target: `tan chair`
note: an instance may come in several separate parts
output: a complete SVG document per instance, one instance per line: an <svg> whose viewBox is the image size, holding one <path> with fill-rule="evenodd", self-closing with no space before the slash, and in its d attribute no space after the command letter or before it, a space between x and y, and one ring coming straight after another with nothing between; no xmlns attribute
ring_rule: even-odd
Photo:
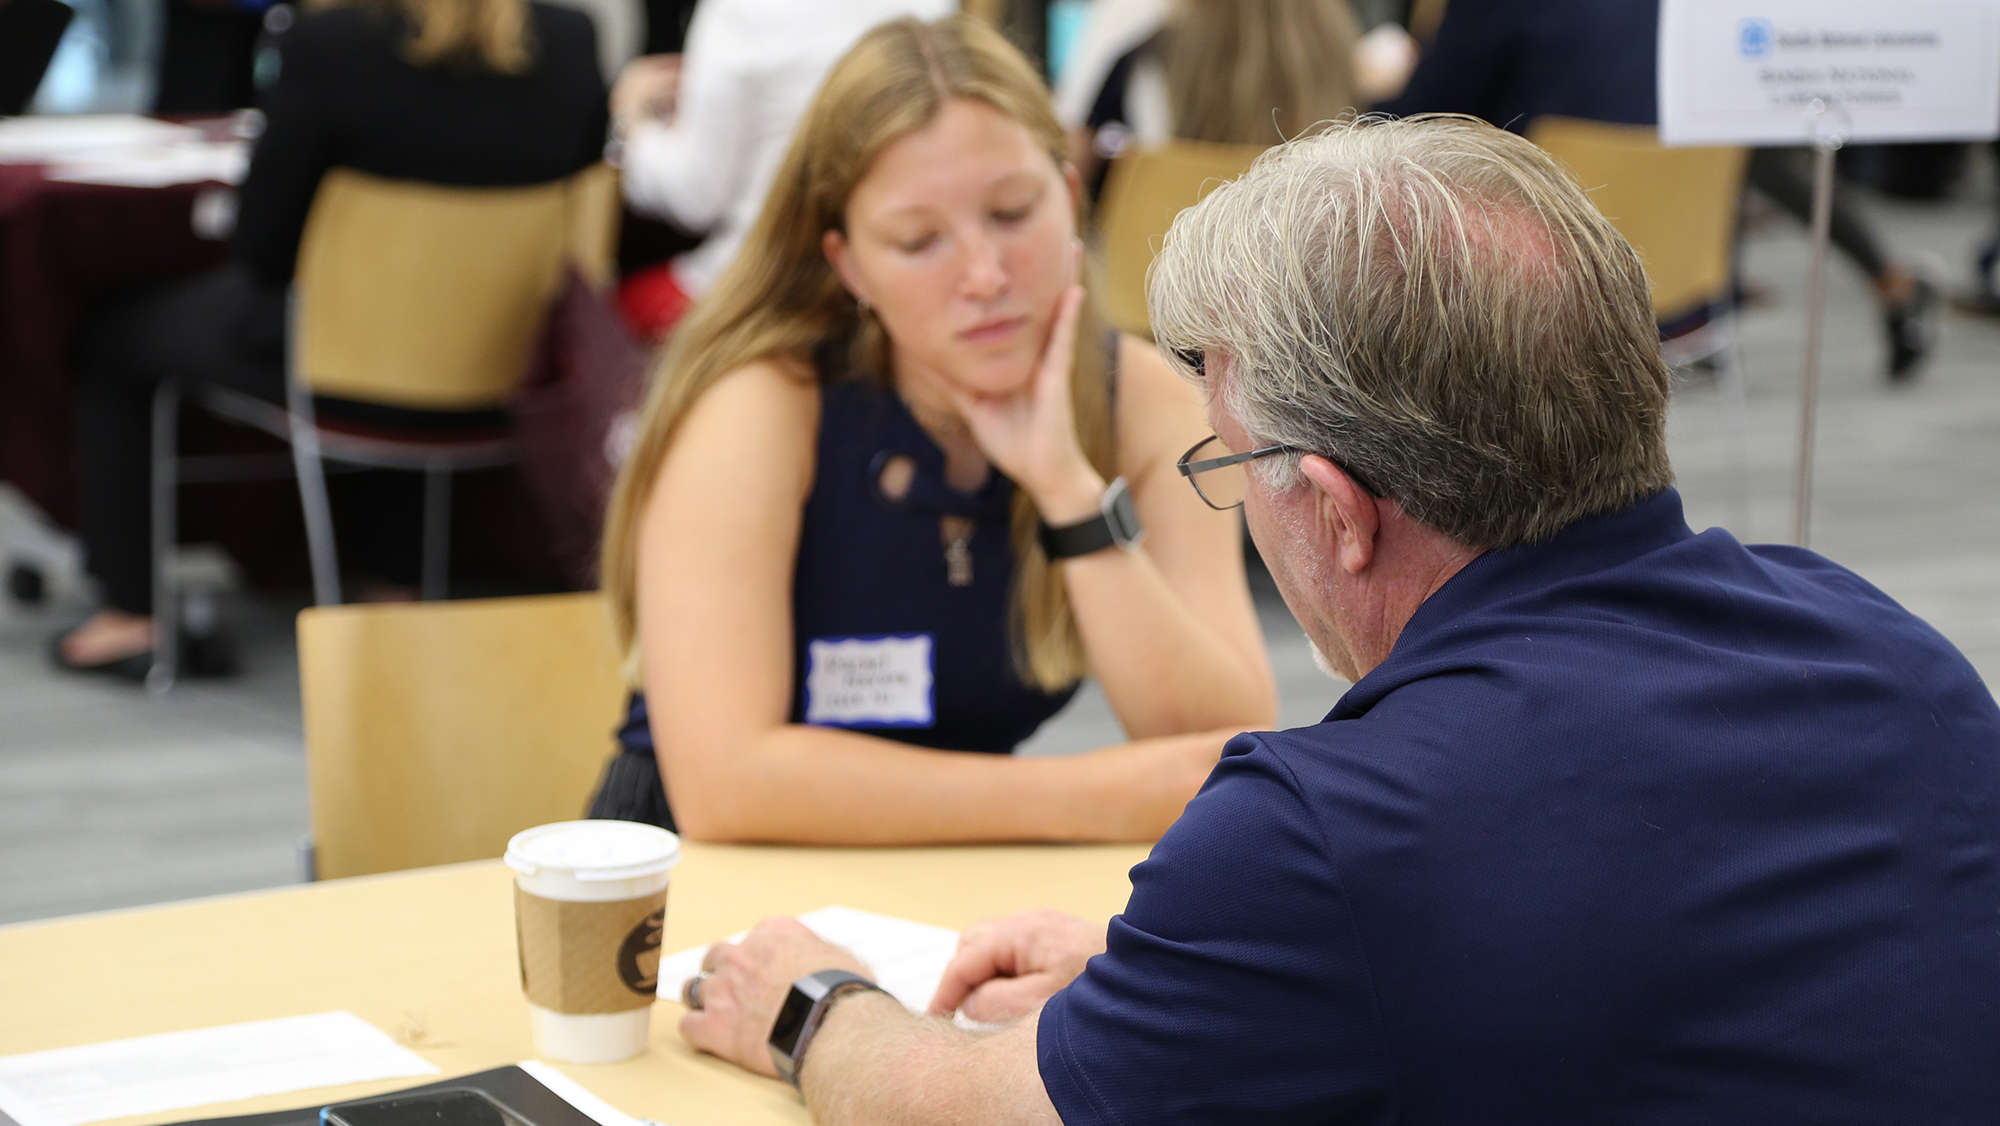
<svg viewBox="0 0 2000 1126"><path fill-rule="evenodd" d="M1116 159L1106 180L1098 226L1102 265L1099 293L1103 314L1111 325L1123 331L1151 338L1145 288L1147 273L1173 218L1222 182L1240 176L1265 149L1255 145L1230 145L1178 140L1156 148L1130 150Z"/></svg>
<svg viewBox="0 0 2000 1126"><path fill-rule="evenodd" d="M1530 124L1529 138L1564 164L1600 209L1639 252L1652 285L1656 318L1662 326L1662 347L1668 363L1679 369L1705 359L1713 362L1736 446L1740 490L1747 490L1747 396L1737 350L1734 256L1739 203L1746 175L1748 150L1732 147L1667 148L1659 143L1657 129L1545 116ZM1739 529L1747 519L1747 491L1738 497Z"/></svg>
<svg viewBox="0 0 2000 1126"><path fill-rule="evenodd" d="M565 180L525 187L467 188L385 179L342 168L328 173L317 191L302 239L291 299L288 399L284 407L227 389L202 385L191 396L209 410L288 440L304 508L316 603L340 602L337 556L325 482L325 462L420 471L424 474L423 596L442 598L447 580L451 472L506 464L514 453L505 425L417 430L344 426L315 415L315 396L419 412L497 412L505 409L526 372L548 310L571 266L593 285L610 280L620 204L614 170L598 165ZM178 484L247 476L242 458L175 458L181 390L168 384L155 399L153 490L156 654L150 682L158 691L171 685L175 672L177 609L167 566L175 541L175 503Z"/></svg>
<svg viewBox="0 0 2000 1126"><path fill-rule="evenodd" d="M1588 192L1599 208L1640 252L1653 286L1656 315L1665 326L1709 306L1731 305L1736 221L1749 153L1743 148L1668 148L1660 145L1656 129L1544 116L1532 124L1528 137L1563 163Z"/></svg>
<svg viewBox="0 0 2000 1126"><path fill-rule="evenodd" d="M500 856L511 834L536 824L582 817L597 778L610 755L624 687L606 605L592 593L453 602L313 608L298 616L298 638L311 822L309 874L332 878Z"/></svg>

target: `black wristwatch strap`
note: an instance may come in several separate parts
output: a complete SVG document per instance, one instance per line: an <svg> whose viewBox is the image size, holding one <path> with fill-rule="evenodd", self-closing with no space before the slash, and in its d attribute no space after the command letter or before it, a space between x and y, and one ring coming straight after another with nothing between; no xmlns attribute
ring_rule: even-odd
<svg viewBox="0 0 2000 1126"><path fill-rule="evenodd" d="M1041 545L1046 555L1053 560L1084 556L1113 546L1117 543L1109 519L1101 514L1076 524L1054 527L1045 523L1040 526L1039 535Z"/></svg>
<svg viewBox="0 0 2000 1126"><path fill-rule="evenodd" d="M1058 527L1041 523L1038 540L1050 560L1068 559L1094 553L1115 546L1132 546L1144 536L1125 481L1121 478L1113 481L1104 494L1099 514L1083 521Z"/></svg>

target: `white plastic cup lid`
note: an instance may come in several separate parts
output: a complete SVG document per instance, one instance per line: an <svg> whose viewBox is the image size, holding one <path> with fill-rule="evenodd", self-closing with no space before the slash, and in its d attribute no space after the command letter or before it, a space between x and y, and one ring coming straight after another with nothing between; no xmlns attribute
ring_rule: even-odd
<svg viewBox="0 0 2000 1126"><path fill-rule="evenodd" d="M583 882L624 880L657 875L672 869L680 858L680 841L674 833L654 825L616 820L582 820L547 824L519 832L510 840L503 861L518 874L529 876L554 872L566 873Z"/></svg>

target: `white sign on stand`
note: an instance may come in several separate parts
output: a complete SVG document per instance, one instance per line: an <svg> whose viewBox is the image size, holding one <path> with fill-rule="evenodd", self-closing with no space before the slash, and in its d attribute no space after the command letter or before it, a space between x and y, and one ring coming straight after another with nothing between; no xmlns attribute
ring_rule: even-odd
<svg viewBox="0 0 2000 1126"><path fill-rule="evenodd" d="M1835 189L1835 152L1848 142L1981 140L2000 135L2000 0L1661 0L1658 57L1659 130L1663 144L1811 147L1816 151L1812 227L1794 511L1794 542L1804 546L1809 540L1815 430L1824 306L1824 276Z"/></svg>
<svg viewBox="0 0 2000 1126"><path fill-rule="evenodd" d="M1808 115L1816 104L1841 121L1846 140L1856 142L1985 139L2000 134L2000 0L1664 0L1661 7L1659 110L1662 142L1671 145L1719 144L1796 145L1809 142Z"/></svg>

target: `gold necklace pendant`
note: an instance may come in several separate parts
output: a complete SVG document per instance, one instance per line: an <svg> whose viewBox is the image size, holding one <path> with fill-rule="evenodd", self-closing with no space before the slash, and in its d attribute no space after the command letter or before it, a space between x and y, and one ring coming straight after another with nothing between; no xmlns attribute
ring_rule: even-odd
<svg viewBox="0 0 2000 1126"><path fill-rule="evenodd" d="M940 518L940 529L948 583L955 588L969 587L973 581L973 560L970 543L975 529L974 521L968 517L947 515Z"/></svg>

